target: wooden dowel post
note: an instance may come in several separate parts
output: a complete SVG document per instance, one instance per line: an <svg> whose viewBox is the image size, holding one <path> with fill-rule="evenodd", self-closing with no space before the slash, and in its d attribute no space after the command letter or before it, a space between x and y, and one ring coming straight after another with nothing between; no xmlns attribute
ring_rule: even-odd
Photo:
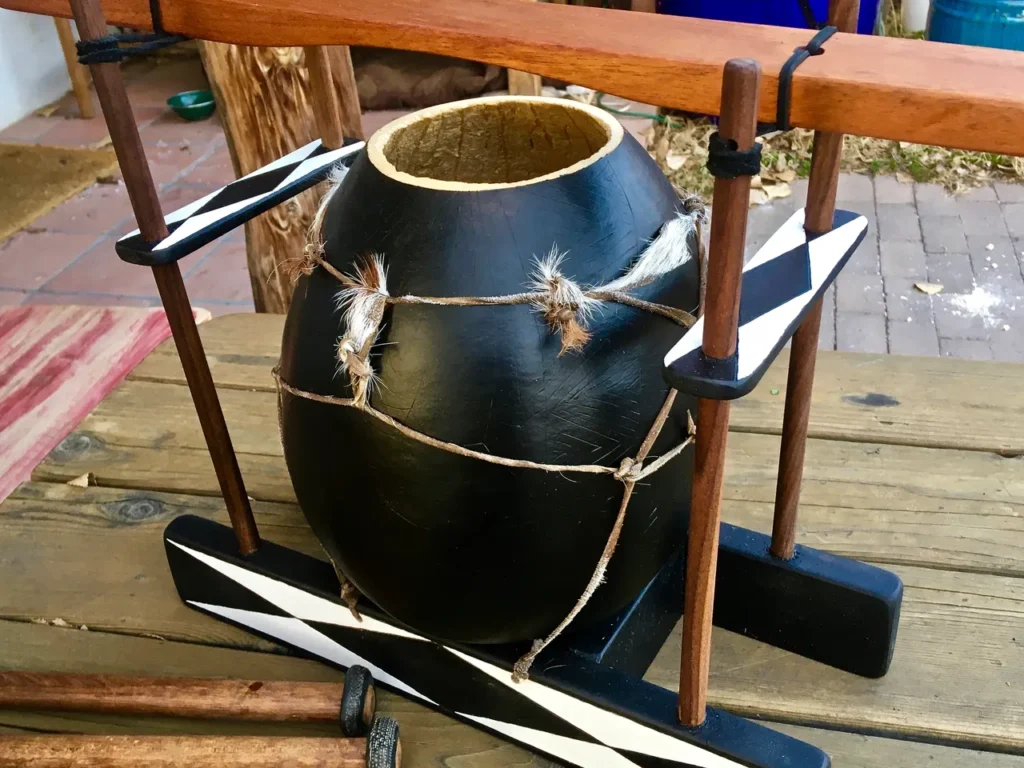
<svg viewBox="0 0 1024 768"><path fill-rule="evenodd" d="M698 404L697 430L686 567L678 712L682 725L699 726L705 719L712 618L725 456L730 409L730 402L701 399ZM742 270L751 177L742 176L734 179L715 179L708 264L707 294L704 318L703 353L712 358L730 358L736 351ZM719 132L722 138L734 140L739 150L749 149L755 141L760 71L757 61L735 58L726 63L723 80Z"/></svg>
<svg viewBox="0 0 1024 768"><path fill-rule="evenodd" d="M94 119L95 113L89 87L87 70L78 60L74 37L70 23L67 19L54 17L54 22L74 94L79 108L80 117L86 119Z"/></svg>
<svg viewBox="0 0 1024 768"><path fill-rule="evenodd" d="M310 78L311 101L317 128L322 144L328 149L337 149L343 146L344 140L341 103L334 87L328 50L322 46L309 46L304 48L305 59Z"/></svg>
<svg viewBox="0 0 1024 768"><path fill-rule="evenodd" d="M241 553L250 554L259 548L260 540L227 428L178 265L153 266L153 272L220 485ZM155 241L166 237L168 233L118 63L90 64L94 83L140 232L147 241ZM89 40L107 35L107 26L99 0L71 0L71 8L82 39Z"/></svg>
<svg viewBox="0 0 1024 768"><path fill-rule="evenodd" d="M367 764L367 738L220 736L107 736L46 734L23 736L0 736L0 768L159 768L364 768Z"/></svg>
<svg viewBox="0 0 1024 768"><path fill-rule="evenodd" d="M22 672L0 672L0 709L35 709L194 718L338 723L344 685L335 683L156 677Z"/></svg>
<svg viewBox="0 0 1024 768"><path fill-rule="evenodd" d="M783 423L771 545L771 553L778 558L789 559L793 556L814 376L823 302L819 300L811 309L792 338ZM809 233L823 233L832 230L843 141L842 133L815 132L805 212L805 227ZM829 22L845 33L856 31L860 0L831 0Z"/></svg>

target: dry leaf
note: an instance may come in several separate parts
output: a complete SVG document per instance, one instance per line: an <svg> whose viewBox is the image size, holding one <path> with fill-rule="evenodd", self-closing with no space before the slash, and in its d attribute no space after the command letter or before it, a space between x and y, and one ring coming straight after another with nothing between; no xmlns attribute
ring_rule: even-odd
<svg viewBox="0 0 1024 768"><path fill-rule="evenodd" d="M777 174L776 176L780 181L785 182L791 182L796 179L797 175L795 171L790 168L786 168Z"/></svg>
<svg viewBox="0 0 1024 768"><path fill-rule="evenodd" d="M779 183L764 187L764 191L770 200L787 198L792 195L791 187L785 183Z"/></svg>
<svg viewBox="0 0 1024 768"><path fill-rule="evenodd" d="M758 175L751 178L751 189L761 189L763 186L763 181L762 176Z"/></svg>
<svg viewBox="0 0 1024 768"><path fill-rule="evenodd" d="M913 183L913 177L908 174L904 172L898 172L895 174L898 182L910 184Z"/></svg>
<svg viewBox="0 0 1024 768"><path fill-rule="evenodd" d="M66 482L67 485L83 488L95 485L95 479L93 473L86 473Z"/></svg>
<svg viewBox="0 0 1024 768"><path fill-rule="evenodd" d="M54 102L36 110L34 114L37 116L45 118L49 117L59 108L59 102Z"/></svg>
<svg viewBox="0 0 1024 768"><path fill-rule="evenodd" d="M670 170L674 171L679 169L684 165L686 158L684 154L669 151L665 159L665 164Z"/></svg>
<svg viewBox="0 0 1024 768"><path fill-rule="evenodd" d="M944 288L943 284L923 282L918 282L914 284L916 289L926 294L931 295L937 294L942 291Z"/></svg>
<svg viewBox="0 0 1024 768"><path fill-rule="evenodd" d="M751 189L750 194L749 203L751 207L766 204L769 200L768 193L761 189Z"/></svg>

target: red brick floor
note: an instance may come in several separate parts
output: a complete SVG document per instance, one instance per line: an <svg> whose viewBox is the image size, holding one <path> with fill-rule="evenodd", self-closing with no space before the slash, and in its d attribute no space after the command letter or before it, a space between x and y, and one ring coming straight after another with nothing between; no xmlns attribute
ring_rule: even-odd
<svg viewBox="0 0 1024 768"><path fill-rule="evenodd" d="M0 244L0 305L55 303L102 305L154 306L160 303L150 270L121 262L113 251L117 238L136 228L124 184L99 184L68 200ZM177 92L209 87L197 59L158 63L134 62L124 68L129 97L164 210L169 212L235 179L221 123L216 113L208 121L184 122L166 107L166 99ZM239 230L179 262L193 305L220 314L253 310L251 288L246 265L244 234ZM77 119L77 104L69 92L49 116L31 115L0 132L0 142L84 147L105 143L108 134L97 103L95 120ZM406 111L365 112L363 122L367 136ZM629 130L644 130L647 121L626 121Z"/></svg>

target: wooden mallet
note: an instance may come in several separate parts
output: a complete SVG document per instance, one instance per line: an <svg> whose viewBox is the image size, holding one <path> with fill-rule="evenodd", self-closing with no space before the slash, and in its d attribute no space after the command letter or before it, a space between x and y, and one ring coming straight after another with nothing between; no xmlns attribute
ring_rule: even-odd
<svg viewBox="0 0 1024 768"><path fill-rule="evenodd" d="M389 718L378 718L365 738L223 736L103 736L55 734L0 737L0 768L183 768L381 768L401 768L401 752L397 723Z"/></svg>
<svg viewBox="0 0 1024 768"><path fill-rule="evenodd" d="M298 722L338 723L345 737L365 736L374 720L376 699L372 676L366 668L354 665L347 672L343 683L268 681L20 672L0 672L0 709L35 709L222 719Z"/></svg>

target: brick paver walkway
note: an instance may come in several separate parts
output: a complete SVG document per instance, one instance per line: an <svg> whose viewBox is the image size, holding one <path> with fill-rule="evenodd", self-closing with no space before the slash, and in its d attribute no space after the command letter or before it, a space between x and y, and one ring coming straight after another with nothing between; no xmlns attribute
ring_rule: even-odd
<svg viewBox="0 0 1024 768"><path fill-rule="evenodd" d="M844 174L839 183L838 206L867 215L869 223L868 235L827 295L820 347L829 349L919 355L944 355L973 359L1024 360L1024 186L997 184L984 187L958 198L951 198L937 185L900 183L893 178ZM806 182L796 182L793 197L751 211L748 233L748 251L757 247L804 201ZM929 296L913 287L918 282L942 283L943 292Z"/></svg>
<svg viewBox="0 0 1024 768"><path fill-rule="evenodd" d="M871 222L867 238L828 294L820 346L842 350L1024 361L1024 186L993 185L954 200L936 186L901 184L891 177L841 176L838 205L865 214ZM0 244L0 304L72 303L153 306L160 303L149 271L122 263L113 252L113 241L135 226L123 185L97 185L65 203ZM234 179L222 127L217 119L195 123L182 122L165 107L166 98L179 91L206 86L197 60L149 66L144 63L126 69L129 93L165 211L175 209ZM180 262L193 303L217 314L253 310L241 229ZM51 117L30 116L0 133L0 141L85 147L106 137L103 120L68 119L76 112L69 96ZM795 182L793 197L751 210L748 232L748 254L761 245L804 201L807 182ZM364 114L364 127L369 133L402 113L378 112ZM930 297L913 288L915 282L942 283L943 292ZM647 126L646 121L623 119L629 129L639 135Z"/></svg>

